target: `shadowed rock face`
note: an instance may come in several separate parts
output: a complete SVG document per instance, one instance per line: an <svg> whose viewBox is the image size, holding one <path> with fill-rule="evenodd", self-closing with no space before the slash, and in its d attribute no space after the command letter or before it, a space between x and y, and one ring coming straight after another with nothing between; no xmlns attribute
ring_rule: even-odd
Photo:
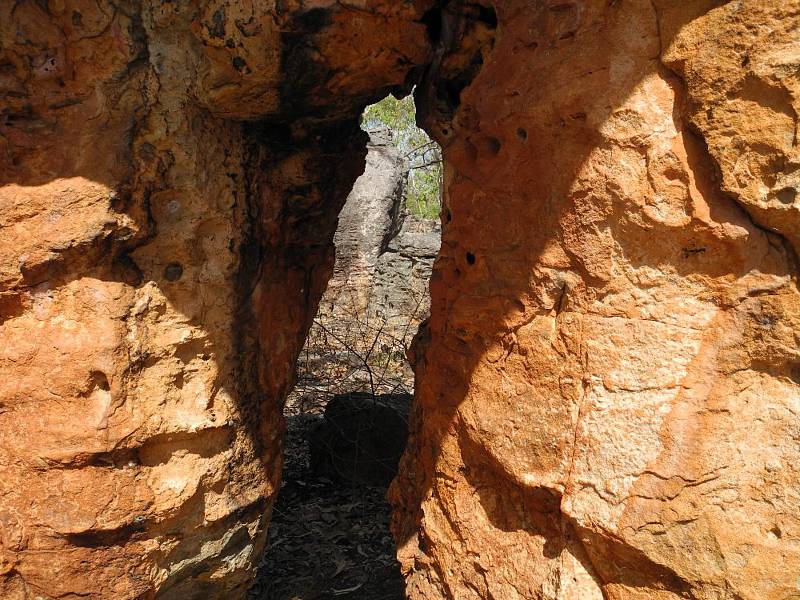
<svg viewBox="0 0 800 600"><path fill-rule="evenodd" d="M441 230L438 222L420 219L410 214L405 216L401 229L388 243L386 249L380 256L375 268L374 276L375 280L370 299L371 308L389 331L399 339L410 339L423 320L428 317L430 308L429 283L433 265L441 244Z"/></svg>
<svg viewBox="0 0 800 600"><path fill-rule="evenodd" d="M411 598L781 599L797 595L798 367L797 216L798 1L504 0L495 5L368 2L262 3L228 0L191 2L1 2L0 8L0 598L236 598L246 589L261 548L280 470L281 406L302 341L332 267L335 216L363 166L366 138L357 125L362 106L416 81L427 130L443 145L446 168L443 244L433 275L431 317L416 341L417 389L410 443L392 490L396 532Z"/></svg>
<svg viewBox="0 0 800 600"><path fill-rule="evenodd" d="M413 397L409 394L375 394L358 392L333 396L325 407L324 417L312 432L309 439L309 461L311 469L317 474L345 484L381 487L385 489L396 475L398 463L407 442L409 407Z"/></svg>

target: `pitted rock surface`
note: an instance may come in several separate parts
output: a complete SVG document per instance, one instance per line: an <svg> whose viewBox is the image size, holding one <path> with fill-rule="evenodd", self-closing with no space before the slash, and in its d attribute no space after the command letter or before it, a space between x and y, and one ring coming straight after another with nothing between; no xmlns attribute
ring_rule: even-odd
<svg viewBox="0 0 800 600"><path fill-rule="evenodd" d="M51 0L0 2L0 598L125 598L241 598L262 550L281 467L282 403L292 384L295 361L332 269L336 216L364 165L366 137L357 126L361 109L390 92L415 91L422 122L443 148L445 167L442 246L431 277L431 311L413 351L417 380L410 441L392 489L395 533L411 599L782 600L798 596L800 520L797 513L800 295L797 288L799 54L800 0L506 0L478 3L203 0L196 2Z"/></svg>
<svg viewBox="0 0 800 600"><path fill-rule="evenodd" d="M394 526L411 598L659 599L778 599L798 595L796 487L798 455L795 412L800 393L797 375L799 306L792 183L797 162L798 81L795 76L799 2L586 1L497 4L496 36L476 54L481 35L443 38L438 73L431 73L417 103L428 108L426 126L444 147L446 182L442 251L432 275L432 315L416 346L417 404L410 443L391 494L396 509ZM483 65L456 101L442 82L456 82L466 63Z"/></svg>
<svg viewBox="0 0 800 600"><path fill-rule="evenodd" d="M361 110L393 89L404 88L409 70L428 61L430 46L423 18L429 4L372 2L360 8L326 1L308 8L296 2L260 3L223 0L192 2L66 1L0 3L0 597L6 600L45 598L137 599L146 598L237 598L246 592L264 546L269 513L281 475L282 403L292 384L295 361L332 267L336 216L364 164L366 135L357 127Z"/></svg>

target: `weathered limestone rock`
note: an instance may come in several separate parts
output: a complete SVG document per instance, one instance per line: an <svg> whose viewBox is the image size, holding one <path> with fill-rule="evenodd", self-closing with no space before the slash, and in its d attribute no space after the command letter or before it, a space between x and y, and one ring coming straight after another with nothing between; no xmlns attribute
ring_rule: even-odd
<svg viewBox="0 0 800 600"><path fill-rule="evenodd" d="M428 108L426 127L444 146L446 185L443 245L432 279L432 316L417 342L417 403L409 448L392 490L397 535L411 598L774 600L799 596L798 439L800 295L797 288L797 203L800 3L795 0L710 1L608 0L521 2L498 2L494 44L445 11L442 45L417 103ZM469 64L482 66L471 84L459 78Z"/></svg>
<svg viewBox="0 0 800 600"><path fill-rule="evenodd" d="M392 334L400 339L405 339L416 332L421 322L428 317L430 309L429 283L435 259L441 244L441 229L438 222L420 219L409 214L404 216L403 224L397 235L390 240L385 250L380 256L375 267L374 280L369 302L369 307Z"/></svg>
<svg viewBox="0 0 800 600"><path fill-rule="evenodd" d="M403 222L402 203L407 174L407 165L400 152L391 142L391 132L387 130L377 130L369 133L365 171L356 181L339 215L334 241L336 252L333 274L320 304L320 315L330 324L366 312L370 303L371 290L374 286L376 265L392 239L396 237Z"/></svg>
<svg viewBox="0 0 800 600"><path fill-rule="evenodd" d="M383 335L391 336L404 343L411 340L419 325L428 315L430 302L428 284L441 239L439 222L417 219L403 208L403 196L409 167L401 153L392 143L388 129L370 132L365 171L357 180L340 214L335 235L336 259L333 274L320 304L318 319L329 330L340 330L372 324ZM372 340L367 336L368 347Z"/></svg>

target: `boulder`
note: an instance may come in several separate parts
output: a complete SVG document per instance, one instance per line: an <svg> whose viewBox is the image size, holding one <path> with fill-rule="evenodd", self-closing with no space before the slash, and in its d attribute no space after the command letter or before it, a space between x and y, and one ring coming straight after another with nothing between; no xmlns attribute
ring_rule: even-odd
<svg viewBox="0 0 800 600"><path fill-rule="evenodd" d="M326 406L324 417L312 434L310 441L310 457L311 467L316 473L344 483L374 486L387 486L396 473L399 459L405 447L408 434L408 419L412 396L408 394L372 394L360 392L354 392L334 396Z"/></svg>
<svg viewBox="0 0 800 600"><path fill-rule="evenodd" d="M510 0L481 11L486 29L466 24L453 12L446 12L440 62L425 93L425 127L443 145L446 182L442 248L431 279L431 316L415 347L416 395L408 448L390 492L395 509L394 529L410 598L609 600L775 600L798 596L800 516L798 512L798 439L800 295L797 288L798 200L798 45L800 1L602 0L527 2ZM481 65L465 87L465 65Z"/></svg>

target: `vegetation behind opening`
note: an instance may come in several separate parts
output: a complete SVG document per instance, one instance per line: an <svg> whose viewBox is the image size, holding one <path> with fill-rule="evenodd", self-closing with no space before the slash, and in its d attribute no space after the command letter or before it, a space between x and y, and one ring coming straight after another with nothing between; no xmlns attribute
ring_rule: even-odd
<svg viewBox="0 0 800 600"><path fill-rule="evenodd" d="M400 100L390 95L379 102L366 108L362 117L362 127L367 131L384 126L391 130L393 142L409 162L409 172L404 201L410 213L424 219L438 219L441 203L442 165L441 147L429 137L426 132L416 126L415 117L416 112L412 94Z"/></svg>

